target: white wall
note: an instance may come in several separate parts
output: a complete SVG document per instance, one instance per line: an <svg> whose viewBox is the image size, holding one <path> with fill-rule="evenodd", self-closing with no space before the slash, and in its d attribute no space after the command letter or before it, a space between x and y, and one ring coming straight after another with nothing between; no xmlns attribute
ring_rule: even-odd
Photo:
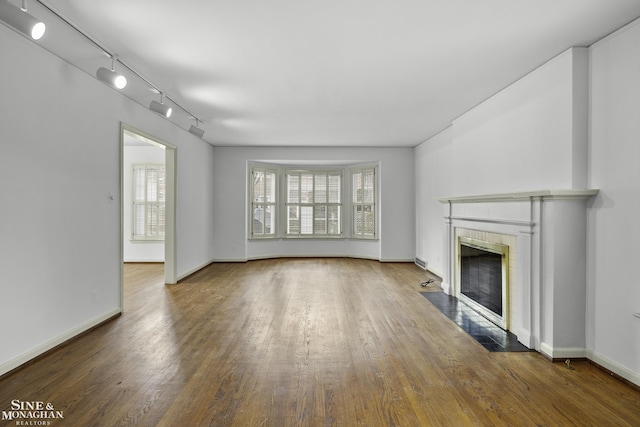
<svg viewBox="0 0 640 427"><path fill-rule="evenodd" d="M455 120L451 127L417 147L416 152L417 211L417 256L426 260L430 270L441 275L445 268L441 256L444 208L435 198L446 196L457 196L550 189L573 189L586 187L587 118L585 106L588 70L587 66L588 52L583 47L566 51Z"/></svg>
<svg viewBox="0 0 640 427"><path fill-rule="evenodd" d="M165 150L161 148L151 145L144 146L125 146L123 160L123 198L124 203L123 210L123 258L125 262L163 262L165 254L164 251L165 246L163 241L136 241L131 239L132 233L132 185L132 168L134 164L165 164Z"/></svg>
<svg viewBox="0 0 640 427"><path fill-rule="evenodd" d="M215 147L214 192L217 203L215 210L216 249L215 253L218 260L243 261L249 259L284 256L348 256L379 259L383 261L412 260L414 255L414 224L413 149L408 148L392 149L272 147ZM351 162L356 163L379 162L380 228L380 239L373 241L362 241L345 239L335 240L287 240L283 239L266 241L248 240L248 224L246 214L248 202L247 187L248 163L252 161L277 162L281 161L314 162ZM347 210L344 221L348 221Z"/></svg>
<svg viewBox="0 0 640 427"><path fill-rule="evenodd" d="M120 312L121 251L120 244L120 127L121 121L177 146L178 160L178 243L177 272L181 274L213 258L211 169L213 164L213 148L207 144L39 47L4 26L0 26L0 94L0 201L0 237L1 302L0 319L3 335L0 351L0 375L100 321ZM98 300L92 304L92 293Z"/></svg>
<svg viewBox="0 0 640 427"><path fill-rule="evenodd" d="M443 278L444 273L443 266L444 234L444 217L442 205L434 198L452 195L452 182L450 170L452 162L452 128L449 127L425 143L418 145L415 150L416 221L416 257L427 262L427 269Z"/></svg>
<svg viewBox="0 0 640 427"><path fill-rule="evenodd" d="M640 319L632 316L640 311L640 287L636 263L640 257L640 246L638 242L640 235L640 21L636 21L624 29L597 43L591 49L591 114L590 185L601 190L588 211L588 235L587 344L595 360L620 373L635 378L635 383L640 384Z"/></svg>
<svg viewBox="0 0 640 427"><path fill-rule="evenodd" d="M588 69L587 65L588 51L584 48L576 48L566 51L460 117L453 122L453 162L451 170L454 194L466 195L547 189L565 189L586 188L587 112L582 103L576 104L575 99L586 101Z"/></svg>

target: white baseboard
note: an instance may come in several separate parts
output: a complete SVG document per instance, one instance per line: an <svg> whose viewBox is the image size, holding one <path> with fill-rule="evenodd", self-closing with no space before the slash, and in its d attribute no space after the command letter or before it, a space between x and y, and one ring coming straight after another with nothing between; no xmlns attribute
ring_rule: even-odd
<svg viewBox="0 0 640 427"><path fill-rule="evenodd" d="M517 337L518 341L525 346L530 349L534 349L535 348L535 344L531 338L531 334L523 329L519 328L519 329L512 331Z"/></svg>
<svg viewBox="0 0 640 427"><path fill-rule="evenodd" d="M279 255L258 256L240 259L225 259L213 258L208 261L181 274L177 278L177 282L191 275L213 263L243 263L249 261L266 259L289 258L321 258L325 256L321 255L279 254ZM381 262L413 262L413 259L380 259L373 257L360 256L356 257L352 255L332 255L329 257L340 258L347 258L366 259L375 260Z"/></svg>
<svg viewBox="0 0 640 427"><path fill-rule="evenodd" d="M438 270L431 267L428 267L427 270L428 271L437 276L440 278L444 278L444 277L443 273Z"/></svg>
<svg viewBox="0 0 640 427"><path fill-rule="evenodd" d="M450 284L443 281L441 283L441 288L445 294L452 296L453 296L453 292L452 288Z"/></svg>
<svg viewBox="0 0 640 427"><path fill-rule="evenodd" d="M586 348L555 348L545 343L541 343L540 347L540 351L548 357L552 359L569 359L584 358L588 358L588 353Z"/></svg>
<svg viewBox="0 0 640 427"><path fill-rule="evenodd" d="M0 376L15 369L46 352L88 330L113 317L121 313L121 308L116 308L100 316L90 320L32 349L4 363L0 364Z"/></svg>
<svg viewBox="0 0 640 427"><path fill-rule="evenodd" d="M608 370L622 378L640 387L640 373L632 371L631 370L592 350L588 350L587 355L588 359L596 363L602 367Z"/></svg>
<svg viewBox="0 0 640 427"><path fill-rule="evenodd" d="M384 259L373 256L357 256L350 254L332 254L328 255L316 254L303 254L293 253L291 254L283 254L273 255L255 256L242 260L225 260L217 259L213 262L243 262L256 260L288 258L340 258L361 259L377 261L384 263L393 263L397 262L406 263L413 263L414 259L394 258Z"/></svg>
<svg viewBox="0 0 640 427"><path fill-rule="evenodd" d="M585 358L595 363L623 379L640 387L640 373L635 372L604 356L594 351L584 348L554 348L542 342L541 347L541 352L553 359Z"/></svg>
<svg viewBox="0 0 640 427"><path fill-rule="evenodd" d="M195 267L180 275L176 277L176 281L178 282L183 279L193 274L212 263L216 262L220 262L213 258Z"/></svg>

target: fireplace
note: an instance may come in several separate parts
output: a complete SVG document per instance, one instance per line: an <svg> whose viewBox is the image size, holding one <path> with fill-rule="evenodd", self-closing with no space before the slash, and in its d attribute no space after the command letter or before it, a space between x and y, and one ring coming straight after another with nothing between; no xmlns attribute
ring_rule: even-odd
<svg viewBox="0 0 640 427"><path fill-rule="evenodd" d="M581 190L569 189L448 197L438 198L444 205L444 267L442 289L448 294L462 299L477 291L470 287L463 292L461 284L460 257L464 246L478 247L477 241L462 245L467 239L507 245L507 252L501 255L503 290L501 310L497 304L490 303L490 308L485 308L487 316L502 311L503 327L514 333L525 346L542 352L554 360L586 356L586 336L585 313L587 304L586 283L586 224L586 201L597 194L598 190ZM483 251L497 253L493 249L480 245ZM492 301L493 297L483 297Z"/></svg>
<svg viewBox="0 0 640 427"><path fill-rule="evenodd" d="M508 272L509 246L503 244L469 238L463 236L458 238L459 285L457 296L460 300L503 329L508 329L509 319L509 299L508 295L509 287Z"/></svg>

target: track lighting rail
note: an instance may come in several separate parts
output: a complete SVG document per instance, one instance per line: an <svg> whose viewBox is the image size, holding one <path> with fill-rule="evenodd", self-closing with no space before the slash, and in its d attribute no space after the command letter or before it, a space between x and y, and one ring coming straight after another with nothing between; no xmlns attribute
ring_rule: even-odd
<svg viewBox="0 0 640 427"><path fill-rule="evenodd" d="M95 39L86 33L43 1L41 0L36 0L39 4L67 25L73 29L87 40L93 44L111 58L111 59L116 61L151 88L163 96L194 119L198 122L203 123L192 112L179 102L165 93L156 85L116 55L111 52Z"/></svg>

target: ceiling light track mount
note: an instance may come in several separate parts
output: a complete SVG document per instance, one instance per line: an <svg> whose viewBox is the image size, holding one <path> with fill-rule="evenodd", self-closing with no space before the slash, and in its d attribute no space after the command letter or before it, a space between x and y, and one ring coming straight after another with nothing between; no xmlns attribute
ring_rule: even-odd
<svg viewBox="0 0 640 427"><path fill-rule="evenodd" d="M111 70L104 67L101 67L97 70L96 75L98 79L117 89L121 90L125 88L127 84L127 80L125 76L116 72L115 69L115 60L114 56L111 56Z"/></svg>
<svg viewBox="0 0 640 427"><path fill-rule="evenodd" d="M10 26L35 40L39 40L45 33L46 29L45 23L37 19L28 13L27 12L27 4L26 0L22 0L22 7L20 8L14 6L5 0L0 0L0 19Z"/></svg>
<svg viewBox="0 0 640 427"><path fill-rule="evenodd" d="M188 131L199 138L203 137L205 131L198 126L199 121L196 117L192 117L194 118L196 122L195 126L191 125Z"/></svg>
<svg viewBox="0 0 640 427"><path fill-rule="evenodd" d="M156 100L151 101L149 108L153 111L167 118L171 116L172 112L172 108L168 106L163 103L163 94L164 93L160 92L161 98L160 102L154 101Z"/></svg>

